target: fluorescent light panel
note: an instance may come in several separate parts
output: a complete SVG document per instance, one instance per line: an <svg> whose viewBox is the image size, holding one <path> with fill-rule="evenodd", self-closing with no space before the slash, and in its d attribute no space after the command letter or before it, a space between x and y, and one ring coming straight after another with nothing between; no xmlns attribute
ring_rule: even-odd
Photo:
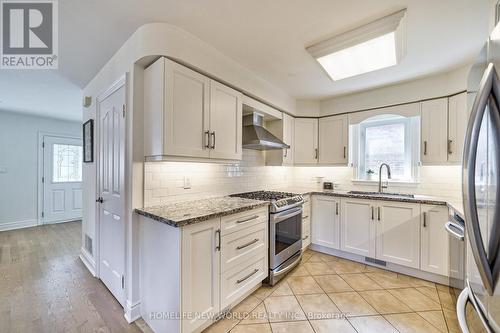
<svg viewBox="0 0 500 333"><path fill-rule="evenodd" d="M331 78L335 81L359 75L398 64L405 54L405 25L404 20L407 9L404 9L367 24L311 46L307 48L309 52L319 63Z"/></svg>
<svg viewBox="0 0 500 333"><path fill-rule="evenodd" d="M339 80L384 68L396 65L397 63L395 33L392 32L384 35L353 46L330 54L319 58L317 60L333 80Z"/></svg>

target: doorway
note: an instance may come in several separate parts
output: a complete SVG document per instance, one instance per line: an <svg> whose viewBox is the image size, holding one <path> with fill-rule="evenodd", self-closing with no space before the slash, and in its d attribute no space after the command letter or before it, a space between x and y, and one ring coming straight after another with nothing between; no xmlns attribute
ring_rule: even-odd
<svg viewBox="0 0 500 333"><path fill-rule="evenodd" d="M55 135L43 135L42 138L42 181L42 202L41 223L46 224L59 223L73 221L82 219L82 142L80 138Z"/></svg>

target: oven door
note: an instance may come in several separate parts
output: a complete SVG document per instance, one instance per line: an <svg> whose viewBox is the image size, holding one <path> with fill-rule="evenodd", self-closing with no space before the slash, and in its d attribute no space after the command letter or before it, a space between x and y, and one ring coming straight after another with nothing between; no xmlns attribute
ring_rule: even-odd
<svg viewBox="0 0 500 333"><path fill-rule="evenodd" d="M288 259L294 254L301 250L302 246L302 207L298 207L278 213L270 214L270 220L270 270L275 268Z"/></svg>

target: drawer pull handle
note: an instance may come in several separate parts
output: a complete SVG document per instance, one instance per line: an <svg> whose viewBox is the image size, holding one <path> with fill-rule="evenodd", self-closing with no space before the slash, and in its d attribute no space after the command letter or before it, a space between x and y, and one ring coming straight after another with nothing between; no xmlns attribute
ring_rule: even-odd
<svg viewBox="0 0 500 333"><path fill-rule="evenodd" d="M339 215L339 204L337 201L336 206L336 215Z"/></svg>
<svg viewBox="0 0 500 333"><path fill-rule="evenodd" d="M217 244L215 248L215 250L220 252L221 250L221 230L219 229L218 228L215 232L217 240Z"/></svg>
<svg viewBox="0 0 500 333"><path fill-rule="evenodd" d="M236 221L236 223L239 223L237 224L247 222L258 218L259 216L260 215L255 215L251 217L246 219Z"/></svg>
<svg viewBox="0 0 500 333"><path fill-rule="evenodd" d="M309 238L308 234L307 236L303 237L302 240L305 240Z"/></svg>
<svg viewBox="0 0 500 333"><path fill-rule="evenodd" d="M258 269L254 269L254 271L246 276L238 280L237 279L237 284L239 284L245 281L255 274L260 270Z"/></svg>
<svg viewBox="0 0 500 333"><path fill-rule="evenodd" d="M302 217L303 220L308 218L310 216L307 215Z"/></svg>
<svg viewBox="0 0 500 333"><path fill-rule="evenodd" d="M258 242L259 240L260 239L255 239L243 245L238 246L237 249L238 250L244 249L245 248Z"/></svg>

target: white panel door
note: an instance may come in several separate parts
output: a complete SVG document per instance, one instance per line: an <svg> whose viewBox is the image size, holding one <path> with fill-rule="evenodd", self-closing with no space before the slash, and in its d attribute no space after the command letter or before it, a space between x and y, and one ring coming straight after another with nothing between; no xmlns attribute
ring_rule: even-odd
<svg viewBox="0 0 500 333"><path fill-rule="evenodd" d="M77 138L73 138L53 136L44 136L42 145L43 149L43 209L42 218L44 224L61 222L82 219L82 140Z"/></svg>
<svg viewBox="0 0 500 333"><path fill-rule="evenodd" d="M312 243L323 246L335 249L340 249L340 202L339 198L324 196L314 196L312 199L312 220L311 224L312 232Z"/></svg>
<svg viewBox="0 0 500 333"><path fill-rule="evenodd" d="M448 127L449 131L448 136L448 161L454 163L458 163L462 162L462 153L466 129L468 122L469 115L467 107L467 94L466 92L453 96L448 99L449 103L448 112Z"/></svg>
<svg viewBox="0 0 500 333"><path fill-rule="evenodd" d="M210 126L211 134L210 141L211 145L210 158L224 159L241 160L242 156L242 95L237 91L212 80L210 86L211 95L210 104Z"/></svg>
<svg viewBox="0 0 500 333"><path fill-rule="evenodd" d="M449 236L444 226L448 220L448 208L445 206L436 206L422 205L421 228L421 265L420 269L433 273L442 275L449 276Z"/></svg>
<svg viewBox="0 0 500 333"><path fill-rule="evenodd" d="M407 203L383 201L379 201L376 213L376 258L381 260L419 269L420 247L420 204Z"/></svg>
<svg viewBox="0 0 500 333"><path fill-rule="evenodd" d="M165 59L165 89L164 146L164 155L207 158L209 157L208 140L209 129L210 85L210 79L196 72L169 60Z"/></svg>
<svg viewBox="0 0 500 333"><path fill-rule="evenodd" d="M316 164L318 161L318 119L306 118L295 118L294 137L294 160L295 164Z"/></svg>
<svg viewBox="0 0 500 333"><path fill-rule="evenodd" d="M433 164L446 163L448 159L447 147L448 131L448 123L447 119L448 113L448 98L443 98L421 102L421 159L424 164Z"/></svg>
<svg viewBox="0 0 500 333"><path fill-rule="evenodd" d="M294 119L293 117L283 113L283 142L291 147L288 149L283 149L283 165L293 165L294 161Z"/></svg>
<svg viewBox="0 0 500 333"><path fill-rule="evenodd" d="M220 219L214 219L205 222L189 225L182 228L182 268L181 266L182 274L182 297L181 301L183 312L188 313L196 314L197 316L182 321L182 332L193 332L210 318L215 315L220 311L220 262L221 258L220 245Z"/></svg>
<svg viewBox="0 0 500 333"><path fill-rule="evenodd" d="M123 85L114 88L98 100L98 127L99 131L98 142L98 161L99 217L99 274L100 278L123 307L125 299L124 284L125 247L125 177L124 167L125 155L125 121L124 117L125 99L125 85L123 80Z"/></svg>
<svg viewBox="0 0 500 333"><path fill-rule="evenodd" d="M341 237L341 250L368 257L375 258L375 240L376 234L375 225L375 210L376 202L371 200L365 200L346 198L341 198L341 223L340 227Z"/></svg>
<svg viewBox="0 0 500 333"><path fill-rule="evenodd" d="M348 120L347 115L341 115L339 116L334 116L319 119L319 164L347 164L348 158Z"/></svg>

